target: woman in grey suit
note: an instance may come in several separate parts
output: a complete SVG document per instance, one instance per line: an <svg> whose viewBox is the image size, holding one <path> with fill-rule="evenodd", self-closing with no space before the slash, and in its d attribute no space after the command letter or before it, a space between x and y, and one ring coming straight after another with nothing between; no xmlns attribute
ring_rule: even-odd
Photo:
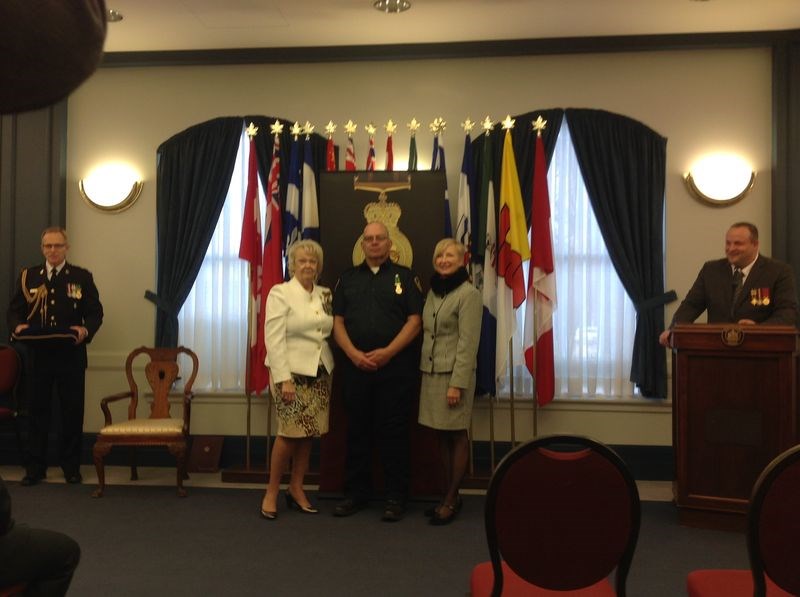
<svg viewBox="0 0 800 597"><path fill-rule="evenodd" d="M461 505L458 490L467 468L469 452L468 433L475 390L475 373L482 314L482 300L480 292L470 283L464 264L465 246L451 238L444 238L436 244L433 257L434 273L423 311L423 342L420 366L422 374L419 414L419 423L437 431L444 471L446 492L440 504L426 511L432 525L445 525L455 520Z"/></svg>

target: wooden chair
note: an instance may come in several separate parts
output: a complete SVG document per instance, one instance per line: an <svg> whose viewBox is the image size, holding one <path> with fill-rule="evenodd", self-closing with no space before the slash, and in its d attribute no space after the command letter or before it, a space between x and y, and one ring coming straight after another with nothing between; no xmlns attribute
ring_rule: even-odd
<svg viewBox="0 0 800 597"><path fill-rule="evenodd" d="M747 518L747 549L750 562L750 570L720 569L694 570L687 577L687 592L690 597L789 597L800 595L800 550L796 544L800 535L800 509L798 503L800 496L800 444L785 451L767 465L755 483L751 496Z"/></svg>
<svg viewBox="0 0 800 597"><path fill-rule="evenodd" d="M560 435L535 439L516 448L500 462L489 483L485 506L485 524L490 560L474 567L471 578L471 596L554 595L553 591L564 591L573 596L624 596L626 581L639 533L641 512L637 485L623 462L608 446L584 437ZM613 587L608 578L616 569Z"/></svg>
<svg viewBox="0 0 800 597"><path fill-rule="evenodd" d="M0 422L9 422L14 430L19 457L21 466L25 466L25 458L23 452L18 420L18 401L17 390L21 374L22 367L19 355L13 347L5 345L0 345Z"/></svg>
<svg viewBox="0 0 800 597"><path fill-rule="evenodd" d="M123 445L132 447L145 446L164 446L175 456L177 464L177 492L180 497L186 496L182 481L186 476L186 457L189 434L192 393L192 387L198 371L198 358L194 352L184 347L172 348L149 348L142 346L130 353L126 361L126 374L130 390L101 399L101 408L105 417L105 424L98 434L93 449L93 457L97 472L99 487L93 492L92 497L102 497L105 488L104 459L113 446ZM180 353L188 355L192 362L192 372L183 387L183 418L170 418L169 394L179 375L177 359ZM139 390L133 376L133 362L140 355L146 355L150 359L145 368L145 374L153 395L149 416L137 417ZM109 403L130 398L127 421L113 424ZM139 479L135 461L131 466L131 480Z"/></svg>

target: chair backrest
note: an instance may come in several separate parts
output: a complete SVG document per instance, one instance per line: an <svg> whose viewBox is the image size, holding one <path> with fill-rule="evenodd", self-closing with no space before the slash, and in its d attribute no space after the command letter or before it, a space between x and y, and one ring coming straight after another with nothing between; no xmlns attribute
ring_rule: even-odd
<svg viewBox="0 0 800 597"><path fill-rule="evenodd" d="M754 485L748 515L748 526L747 543L754 583L754 594L759 597L766 594L764 574L790 594L800 595L800 550L797 543L800 536L800 444L784 452L773 460L763 471Z"/></svg>
<svg viewBox="0 0 800 597"><path fill-rule="evenodd" d="M135 419L138 400L138 387L133 374L133 364L138 355L146 355L150 360L145 366L145 375L153 395L153 400L150 414L148 418L170 418L169 394L179 376L178 356L185 353L192 361L192 372L184 382L183 389L183 395L191 395L192 387L198 371L198 359L195 353L189 349L182 346L175 348L150 348L142 346L129 353L126 362L126 374L132 397L129 407L128 418Z"/></svg>
<svg viewBox="0 0 800 597"><path fill-rule="evenodd" d="M11 346L5 345L0 345L0 397L11 396L16 387L20 377L21 371L21 364L19 355Z"/></svg>
<svg viewBox="0 0 800 597"><path fill-rule="evenodd" d="M607 446L586 437L560 435L538 438L516 448L501 461L491 479L487 493L485 512L486 533L494 575L493 596L502 594L502 560L521 578L539 587L554 590L574 590L592 585L606 578L616 569L615 586L618 595L625 595L625 584L639 533L641 512L637 486L623 461Z"/></svg>

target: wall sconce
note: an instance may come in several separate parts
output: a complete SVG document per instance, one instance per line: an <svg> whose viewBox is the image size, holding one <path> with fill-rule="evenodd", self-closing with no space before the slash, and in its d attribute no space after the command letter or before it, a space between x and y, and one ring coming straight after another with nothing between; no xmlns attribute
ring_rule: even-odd
<svg viewBox="0 0 800 597"><path fill-rule="evenodd" d="M129 208L140 195L143 185L137 172L127 164L115 163L110 163L99 166L90 172L88 176L79 181L79 192L83 199L94 208L107 212L119 212Z"/></svg>
<svg viewBox="0 0 800 597"><path fill-rule="evenodd" d="M684 175L684 180L691 195L706 203L714 205L730 205L742 199L754 185L756 174L750 165L741 157L733 154L723 153L706 155L693 165L689 172Z"/></svg>

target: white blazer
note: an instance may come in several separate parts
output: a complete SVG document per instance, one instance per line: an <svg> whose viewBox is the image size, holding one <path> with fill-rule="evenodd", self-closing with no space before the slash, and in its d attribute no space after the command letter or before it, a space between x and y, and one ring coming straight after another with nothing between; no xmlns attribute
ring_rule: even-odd
<svg viewBox="0 0 800 597"><path fill-rule="evenodd" d="M333 320L331 304L332 296L328 288L315 285L311 293L305 290L296 278L292 278L290 281L273 286L268 296L266 304L265 337L267 352L265 363L270 369L273 383L278 383L289 380L291 373L315 377L321 362L329 373L333 371L334 361L332 352L327 340L332 330Z"/></svg>

